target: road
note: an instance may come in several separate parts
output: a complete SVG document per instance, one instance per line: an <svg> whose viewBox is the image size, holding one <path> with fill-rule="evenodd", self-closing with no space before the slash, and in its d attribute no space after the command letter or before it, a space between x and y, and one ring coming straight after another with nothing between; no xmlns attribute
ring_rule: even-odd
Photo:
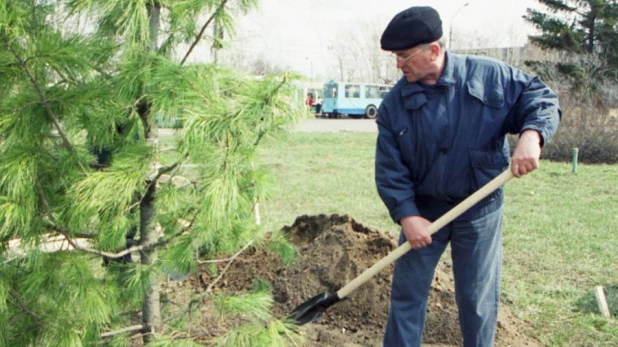
<svg viewBox="0 0 618 347"><path fill-rule="evenodd" d="M293 131L299 132L316 133L347 132L377 132L376 120L343 118L339 119L316 118L314 119L304 119L299 125L295 127ZM159 130L159 135L171 135L174 131L173 129L161 128Z"/></svg>

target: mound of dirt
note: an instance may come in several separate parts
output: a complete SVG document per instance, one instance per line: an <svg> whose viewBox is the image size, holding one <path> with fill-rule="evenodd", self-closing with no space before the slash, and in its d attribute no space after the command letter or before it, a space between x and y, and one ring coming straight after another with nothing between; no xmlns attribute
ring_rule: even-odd
<svg viewBox="0 0 618 347"><path fill-rule="evenodd" d="M298 259L294 266L285 266L278 256L264 251L257 251L241 256L228 270L225 281L221 281L220 289L236 292L250 289L255 278L267 279L273 285L276 302L273 313L279 317L287 316L295 307L321 292L334 293L386 255L398 245L392 236L370 228L357 222L348 215L299 216L293 225L283 229L299 250ZM303 326L308 346L380 346L389 308L390 286L393 266L391 265L350 294L348 298L329 308L317 323L311 323ZM430 295L423 341L429 346L452 346L461 345L457 310L454 297L454 285L449 264L441 263L437 269ZM503 304L500 312L496 342L496 346L540 346L539 342L526 334L529 326L514 316ZM209 282L206 277L203 284Z"/></svg>

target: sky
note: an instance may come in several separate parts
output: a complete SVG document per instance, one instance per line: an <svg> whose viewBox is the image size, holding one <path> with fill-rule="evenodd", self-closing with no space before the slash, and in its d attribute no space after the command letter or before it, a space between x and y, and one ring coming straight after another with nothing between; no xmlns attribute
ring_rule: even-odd
<svg viewBox="0 0 618 347"><path fill-rule="evenodd" d="M457 39L462 46L464 40L472 42L476 45L501 46L523 46L526 41L526 35L534 33L534 29L522 19L528 7L539 8L538 2L534 0L436 0L429 1L400 0L259 0L259 8L246 15L237 17L235 22L236 34L231 43L234 49L242 51L245 56L258 57L277 65L291 69L319 79L324 71L336 65L336 57L332 56L333 47L341 44L342 40L361 31L371 30L380 33L397 13L411 6L432 6L439 12L442 19L444 36L447 40L451 27L453 32L453 47L457 47Z"/></svg>

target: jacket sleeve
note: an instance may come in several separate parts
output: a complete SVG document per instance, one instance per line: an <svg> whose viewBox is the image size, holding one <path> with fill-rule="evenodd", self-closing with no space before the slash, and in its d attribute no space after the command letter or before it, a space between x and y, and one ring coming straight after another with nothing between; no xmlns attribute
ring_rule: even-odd
<svg viewBox="0 0 618 347"><path fill-rule="evenodd" d="M388 110L383 102L379 109L377 122L378 128L378 135L376 148L375 165L375 179L377 188L379 195L389 211L392 220L396 223L400 223L401 219L407 216L415 216L420 214L414 200L414 187L409 169L402 160L397 139L398 136L411 136L403 131L402 135L394 131L389 123Z"/></svg>
<svg viewBox="0 0 618 347"><path fill-rule="evenodd" d="M545 84L537 77L530 76L518 69L514 69L513 74L513 83L517 86L511 86L511 91L515 91L517 94L512 96L517 99L509 119L507 132L512 133L521 133L527 130L536 130L541 136L541 146L549 142L556 132L561 118L561 111L559 107L558 98L556 94Z"/></svg>

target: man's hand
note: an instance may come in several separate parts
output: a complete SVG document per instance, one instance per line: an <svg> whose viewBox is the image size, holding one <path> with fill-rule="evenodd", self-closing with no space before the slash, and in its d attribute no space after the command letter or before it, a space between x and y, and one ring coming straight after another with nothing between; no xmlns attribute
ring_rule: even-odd
<svg viewBox="0 0 618 347"><path fill-rule="evenodd" d="M511 161L511 171L515 177L520 177L535 170L539 167L539 160L541 152L541 139L539 133L534 130L526 130L521 135L516 145Z"/></svg>
<svg viewBox="0 0 618 347"><path fill-rule="evenodd" d="M401 219L400 222L402 226L404 235L410 244L413 249L419 249L431 244L432 240L428 228L431 222L424 218L419 216L409 216Z"/></svg>

